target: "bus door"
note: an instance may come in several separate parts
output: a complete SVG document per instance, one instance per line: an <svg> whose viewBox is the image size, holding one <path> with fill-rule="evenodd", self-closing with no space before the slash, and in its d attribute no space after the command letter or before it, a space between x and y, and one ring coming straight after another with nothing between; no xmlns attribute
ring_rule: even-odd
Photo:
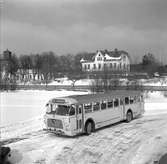
<svg viewBox="0 0 167 164"><path fill-rule="evenodd" d="M121 98L120 101L120 105L121 113L121 117L123 120L125 116L124 115L125 111L125 107L124 102L125 104L124 99L125 98Z"/></svg>
<svg viewBox="0 0 167 164"><path fill-rule="evenodd" d="M84 128L84 123L83 110L83 105L77 105L76 112L76 126L77 132L83 132Z"/></svg>
<svg viewBox="0 0 167 164"><path fill-rule="evenodd" d="M115 120L119 120L118 121L122 120L123 116L123 104L122 106L121 102L119 98L115 98L114 101L114 116Z"/></svg>

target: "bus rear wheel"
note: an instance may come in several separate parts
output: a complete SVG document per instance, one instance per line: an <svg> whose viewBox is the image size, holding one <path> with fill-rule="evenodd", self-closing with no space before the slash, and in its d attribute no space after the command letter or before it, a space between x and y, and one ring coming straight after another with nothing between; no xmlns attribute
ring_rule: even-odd
<svg viewBox="0 0 167 164"><path fill-rule="evenodd" d="M133 117L133 115L131 111L128 111L126 117L126 122L128 122L132 121Z"/></svg>
<svg viewBox="0 0 167 164"><path fill-rule="evenodd" d="M87 122L85 129L87 135L90 135L93 131L93 123L89 121L90 122Z"/></svg>

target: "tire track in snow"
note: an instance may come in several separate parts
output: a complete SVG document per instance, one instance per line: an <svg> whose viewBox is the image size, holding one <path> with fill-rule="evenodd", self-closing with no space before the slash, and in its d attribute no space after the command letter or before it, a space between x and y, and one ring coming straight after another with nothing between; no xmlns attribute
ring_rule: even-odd
<svg viewBox="0 0 167 164"><path fill-rule="evenodd" d="M107 127L97 131L89 136L80 137L74 144L68 147L63 148L60 154L56 155L53 161L60 164L71 163L77 164L78 163L82 164L89 163L103 163L108 164L106 163L119 164L130 164L132 159L134 158L135 154L140 146L147 140L156 136L159 127L167 128L167 115L156 116L144 117L139 119L133 120L130 124L122 123Z"/></svg>

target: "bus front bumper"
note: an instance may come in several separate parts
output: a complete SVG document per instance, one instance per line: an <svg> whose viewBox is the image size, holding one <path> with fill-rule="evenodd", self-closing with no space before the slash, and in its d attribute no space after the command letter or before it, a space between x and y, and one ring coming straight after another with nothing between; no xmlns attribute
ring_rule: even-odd
<svg viewBox="0 0 167 164"><path fill-rule="evenodd" d="M64 131L60 129L50 128L44 128L46 129L42 129L45 131L57 134L62 135L66 133Z"/></svg>
<svg viewBox="0 0 167 164"><path fill-rule="evenodd" d="M70 132L72 131L65 131L61 129L50 128L46 128L42 130L53 133L60 135L74 136L77 134L75 133Z"/></svg>

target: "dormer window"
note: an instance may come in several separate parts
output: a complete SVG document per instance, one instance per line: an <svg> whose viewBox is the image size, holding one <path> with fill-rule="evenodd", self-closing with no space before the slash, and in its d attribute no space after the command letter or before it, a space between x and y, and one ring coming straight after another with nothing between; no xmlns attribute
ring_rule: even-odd
<svg viewBox="0 0 167 164"><path fill-rule="evenodd" d="M126 56L123 56L123 61L127 60L126 59Z"/></svg>

